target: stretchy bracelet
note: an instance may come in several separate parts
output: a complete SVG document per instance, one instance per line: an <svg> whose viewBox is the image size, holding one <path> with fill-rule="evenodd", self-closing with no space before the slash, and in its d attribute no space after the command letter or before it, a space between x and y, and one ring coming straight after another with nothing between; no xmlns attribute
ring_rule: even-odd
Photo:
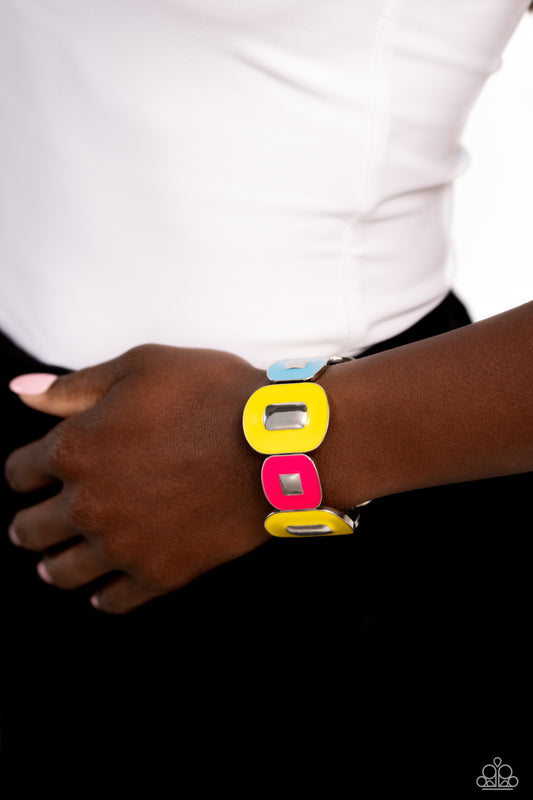
<svg viewBox="0 0 533 800"><path fill-rule="evenodd" d="M267 499L276 510L268 515L265 521L265 528L272 536L285 537L336 535L352 533L358 524L358 516L354 519L341 511L321 506L322 494L319 476L314 461L306 454L318 447L325 437L329 422L329 407L326 393L320 385L312 382L321 375L328 366L352 359L340 357L276 361L267 371L267 377L272 383L255 391L248 400L243 413L243 426L246 439L253 449L268 456L263 463L261 474L262 486Z"/></svg>

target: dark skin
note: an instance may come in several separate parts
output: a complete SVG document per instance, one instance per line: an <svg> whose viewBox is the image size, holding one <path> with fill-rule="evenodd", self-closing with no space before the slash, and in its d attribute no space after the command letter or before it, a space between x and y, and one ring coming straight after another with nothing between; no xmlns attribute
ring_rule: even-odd
<svg viewBox="0 0 533 800"><path fill-rule="evenodd" d="M126 613L156 597L176 590L217 566L245 554L268 540L262 522L271 509L263 495L259 477L263 457L251 450L242 436L242 411L249 394L266 383L265 373L230 353L147 345L133 350L107 363L60 378L42 395L21 397L32 408L64 418L47 436L12 453L6 464L6 477L13 491L29 493L60 480L63 488L53 498L18 513L9 532L16 545L44 554L38 569L43 580L70 590L112 573L114 577L93 596L93 605L109 613ZM326 440L313 455L321 477L325 505L345 509L367 500L413 489L533 470L533 302L493 318L396 350L329 368L319 380L328 394L332 415ZM69 546L52 556L47 549L61 542Z"/></svg>

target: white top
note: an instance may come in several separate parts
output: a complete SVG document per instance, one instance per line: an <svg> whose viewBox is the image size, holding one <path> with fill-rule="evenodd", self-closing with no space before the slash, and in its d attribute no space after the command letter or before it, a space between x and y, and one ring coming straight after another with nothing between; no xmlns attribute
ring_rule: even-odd
<svg viewBox="0 0 533 800"><path fill-rule="evenodd" d="M20 345L45 361L75 368L101 361L144 341L230 350L263 367L279 358L357 352L410 326L439 303L452 286L454 267L450 236L450 185L467 163L459 142L466 116L488 75L499 66L501 53L529 0L150 0L3 0L0 11L0 327Z"/></svg>

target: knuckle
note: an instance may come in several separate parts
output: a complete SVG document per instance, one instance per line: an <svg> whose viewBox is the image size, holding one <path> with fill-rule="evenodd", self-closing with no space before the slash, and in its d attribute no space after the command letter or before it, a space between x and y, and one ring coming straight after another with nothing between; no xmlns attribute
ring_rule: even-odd
<svg viewBox="0 0 533 800"><path fill-rule="evenodd" d="M74 488L70 487L66 499L66 514L70 527L76 530L86 532L95 532L99 530L101 526L101 522L94 499L90 490L81 486Z"/></svg>
<svg viewBox="0 0 533 800"><path fill-rule="evenodd" d="M135 372L144 368L145 365L151 363L156 355L160 351L160 346L150 343L146 343L134 347L125 352L121 358L120 365L120 369L126 372Z"/></svg>
<svg viewBox="0 0 533 800"><path fill-rule="evenodd" d="M53 474L61 478L74 478L84 475L91 467L93 455L93 448L90 443L97 438L87 430L80 420L66 419L55 427L48 435L45 440L46 446L46 457L48 465Z"/></svg>
<svg viewBox="0 0 533 800"><path fill-rule="evenodd" d="M71 428L63 423L56 427L48 437L47 448L47 454L48 462L53 473L62 476L71 473L74 460L74 456L77 449L75 439L71 432Z"/></svg>
<svg viewBox="0 0 533 800"><path fill-rule="evenodd" d="M159 350L159 346L155 344L151 343L144 343L135 346L131 348L125 353L125 357L134 359L139 358L143 359L151 356L155 351Z"/></svg>
<svg viewBox="0 0 533 800"><path fill-rule="evenodd" d="M130 576L136 572L136 565L138 561L138 557L135 553L135 549L126 533L108 530L100 535L98 541L98 549L99 557L106 563L110 565L113 569Z"/></svg>

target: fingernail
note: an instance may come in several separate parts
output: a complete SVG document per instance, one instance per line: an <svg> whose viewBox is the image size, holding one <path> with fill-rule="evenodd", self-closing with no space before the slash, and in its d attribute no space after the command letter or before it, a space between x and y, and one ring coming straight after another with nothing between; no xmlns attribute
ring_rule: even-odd
<svg viewBox="0 0 533 800"><path fill-rule="evenodd" d="M93 595L90 599L90 603L95 609L100 610L100 608L101 608L99 599L97 595Z"/></svg>
<svg viewBox="0 0 533 800"><path fill-rule="evenodd" d="M43 562L39 562L37 566L37 571L40 578L46 583L51 584L52 580Z"/></svg>
<svg viewBox="0 0 533 800"><path fill-rule="evenodd" d="M9 387L16 395L39 395L45 393L57 379L57 375L45 373L31 373L16 377L9 383Z"/></svg>
<svg viewBox="0 0 533 800"><path fill-rule="evenodd" d="M13 544L18 547L22 546L20 540L19 540L14 527L13 525L10 525L8 529L8 534L10 539L12 543Z"/></svg>

